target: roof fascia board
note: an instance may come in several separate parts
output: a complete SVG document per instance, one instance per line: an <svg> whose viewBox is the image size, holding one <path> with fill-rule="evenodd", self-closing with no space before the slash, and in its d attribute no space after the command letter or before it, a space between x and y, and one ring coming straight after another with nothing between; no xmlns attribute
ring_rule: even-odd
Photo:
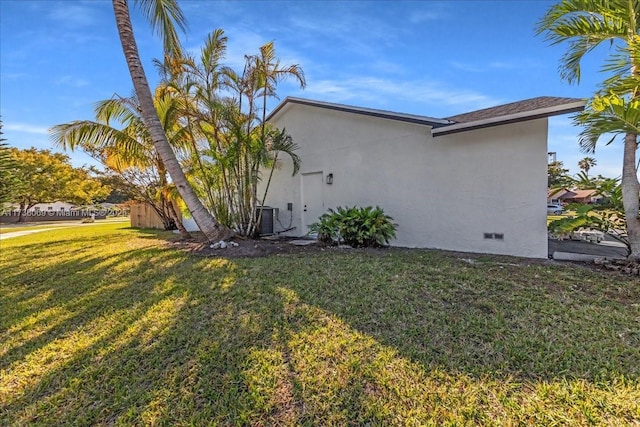
<svg viewBox="0 0 640 427"><path fill-rule="evenodd" d="M406 122L434 127L439 126L445 126L451 123L448 119L439 119L423 116L398 113L380 110L356 107L319 101L315 101L299 98L287 97L267 116L267 121L271 120L290 103L316 107L339 111L346 112L399 121Z"/></svg>
<svg viewBox="0 0 640 427"><path fill-rule="evenodd" d="M583 110L587 102L582 100L576 102L523 112L485 119L475 121L442 126L432 130L432 134L434 137L467 131L506 124L537 119L551 116L576 112Z"/></svg>

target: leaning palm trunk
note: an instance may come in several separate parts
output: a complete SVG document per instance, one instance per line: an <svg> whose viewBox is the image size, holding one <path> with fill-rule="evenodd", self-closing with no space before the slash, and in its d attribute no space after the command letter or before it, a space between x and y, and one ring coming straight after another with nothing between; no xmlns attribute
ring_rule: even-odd
<svg viewBox="0 0 640 427"><path fill-rule="evenodd" d="M206 209L191 187L167 139L155 109L152 96L140 58L132 27L127 0L113 0L113 6L118 30L123 50L132 80L135 92L140 103L141 115L155 147L175 185L199 228L210 241L226 239L231 235L230 230L218 223Z"/></svg>
<svg viewBox="0 0 640 427"><path fill-rule="evenodd" d="M170 217L173 221L180 234L183 239L191 239L192 237L185 227L181 219L178 215L175 209L173 202L169 199L167 206L167 210Z"/></svg>
<svg viewBox="0 0 640 427"><path fill-rule="evenodd" d="M636 167L637 135L629 133L625 135L624 146L624 154L622 180L622 195L627 227L628 240L630 244L630 259L640 260L640 202L639 198L640 192L640 184L638 180Z"/></svg>

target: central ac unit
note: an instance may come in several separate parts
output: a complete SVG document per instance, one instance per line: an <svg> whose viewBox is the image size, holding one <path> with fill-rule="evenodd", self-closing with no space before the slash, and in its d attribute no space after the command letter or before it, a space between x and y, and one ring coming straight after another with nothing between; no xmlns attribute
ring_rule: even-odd
<svg viewBox="0 0 640 427"><path fill-rule="evenodd" d="M256 208L256 215L260 215L260 211L262 214L257 232L261 235L270 235L275 234L275 226L279 211L279 209L267 206Z"/></svg>

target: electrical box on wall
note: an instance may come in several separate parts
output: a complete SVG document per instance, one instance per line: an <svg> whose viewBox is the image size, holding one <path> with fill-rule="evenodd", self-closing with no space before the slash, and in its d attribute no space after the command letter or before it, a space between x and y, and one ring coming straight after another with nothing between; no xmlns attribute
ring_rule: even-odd
<svg viewBox="0 0 640 427"><path fill-rule="evenodd" d="M287 211L292 211L293 209L293 203L289 202L288 204L287 202Z"/></svg>

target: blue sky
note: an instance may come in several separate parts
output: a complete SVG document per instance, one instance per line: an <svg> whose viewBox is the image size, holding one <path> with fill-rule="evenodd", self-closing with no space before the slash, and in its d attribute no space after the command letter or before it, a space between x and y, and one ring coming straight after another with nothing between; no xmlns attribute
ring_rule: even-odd
<svg viewBox="0 0 640 427"><path fill-rule="evenodd" d="M583 98L589 97L604 77L598 70L605 51L599 50L583 65L583 77L579 86L560 81L558 65L564 46L551 47L533 32L535 25L553 1L228 1L188 0L179 2L190 25L183 46L196 53L212 29L222 28L229 39L226 64L240 71L246 54L255 54L261 44L274 40L277 54L284 64L299 64L304 70L308 85L304 92L292 84L281 84L278 97L294 96L434 117L441 117L543 95ZM73 120L92 119L94 102L118 95L129 96L132 88L117 33L110 1L0 0L0 107L4 136L11 146L52 148L47 132L48 127ZM577 161L586 156L579 151L577 141L578 128L573 127L569 116L550 119L549 147L573 174L578 172ZM158 82L152 59L162 57L161 45L138 11L133 10L134 29L150 83ZM622 143L618 141L610 146L600 145L595 155L598 165L589 173L615 177L621 175ZM75 165L92 164L91 159L82 153L70 153ZM279 102L273 99L271 109Z"/></svg>

